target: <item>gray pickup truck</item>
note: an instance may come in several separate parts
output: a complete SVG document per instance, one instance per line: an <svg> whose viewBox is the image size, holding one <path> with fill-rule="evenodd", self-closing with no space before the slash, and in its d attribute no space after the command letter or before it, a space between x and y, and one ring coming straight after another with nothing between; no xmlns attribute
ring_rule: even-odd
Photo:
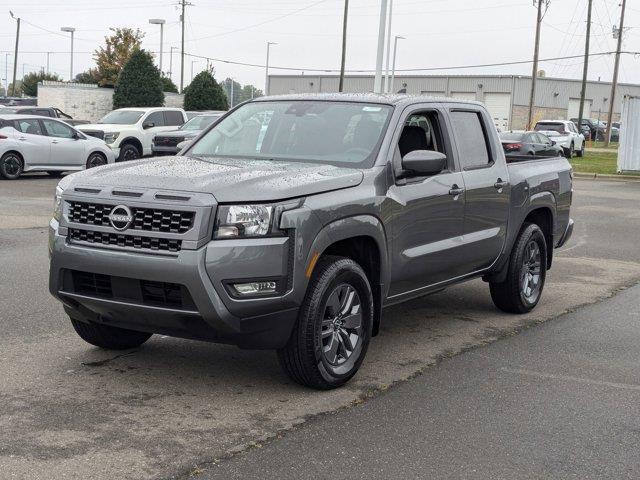
<svg viewBox="0 0 640 480"><path fill-rule="evenodd" d="M379 333L383 307L441 290L448 285L480 277L487 281L494 304L505 312L525 313L539 302L554 251L571 237L572 169L565 158L534 159L507 164L492 118L480 103L422 97L347 94L267 97L240 105L200 135L181 155L104 166L67 176L57 186L54 215L50 225L50 292L62 302L76 332L88 343L111 350L140 347L153 333L276 351L282 367L298 383L323 390L340 386L355 375L364 358L371 338Z"/></svg>

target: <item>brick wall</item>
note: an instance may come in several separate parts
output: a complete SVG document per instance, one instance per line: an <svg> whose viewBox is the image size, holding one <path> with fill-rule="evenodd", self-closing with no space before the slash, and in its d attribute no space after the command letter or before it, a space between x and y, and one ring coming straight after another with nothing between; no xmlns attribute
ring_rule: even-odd
<svg viewBox="0 0 640 480"><path fill-rule="evenodd" d="M112 97L114 90L106 88L99 88L95 85L46 81L38 85L38 106L55 107L70 115L75 119L85 120L96 122L113 109ZM183 94L165 93L165 106L182 108L184 100Z"/></svg>

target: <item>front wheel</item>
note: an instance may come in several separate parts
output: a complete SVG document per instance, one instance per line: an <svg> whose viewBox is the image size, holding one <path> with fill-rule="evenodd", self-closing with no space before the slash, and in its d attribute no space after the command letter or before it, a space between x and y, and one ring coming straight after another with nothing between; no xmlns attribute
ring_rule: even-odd
<svg viewBox="0 0 640 480"><path fill-rule="evenodd" d="M77 320L71 319L72 326L78 335L86 342L101 348L113 350L124 350L134 348L140 346L150 338L152 334L144 332L140 332L111 326L94 323L87 323Z"/></svg>
<svg viewBox="0 0 640 480"><path fill-rule="evenodd" d="M522 229L514 246L510 257L506 279L499 283L494 282L490 283L490 290L492 299L496 307L506 312L513 313L527 313L535 307L540 299L546 278L547 256L547 246L544 234L537 224L525 224Z"/></svg>
<svg viewBox="0 0 640 480"><path fill-rule="evenodd" d="M8 152L0 158L0 177L9 180L14 180L19 178L23 170L23 165L22 158L17 154L12 152Z"/></svg>
<svg viewBox="0 0 640 480"><path fill-rule="evenodd" d="M141 157L141 153L135 145L131 144L126 144L121 147L120 153L118 159L119 162L124 161L129 161L137 159Z"/></svg>
<svg viewBox="0 0 640 480"><path fill-rule="evenodd" d="M95 152L91 154L90 154L88 158L86 164L86 169L93 168L107 164L107 160L105 156L100 153L96 152Z"/></svg>
<svg viewBox="0 0 640 480"><path fill-rule="evenodd" d="M575 147L573 143L571 143L567 152L566 153L566 158L568 159L572 159L573 157L574 149Z"/></svg>
<svg viewBox="0 0 640 480"><path fill-rule="evenodd" d="M278 351L278 357L281 365L285 371L295 382L308 387L325 390L336 388L345 384L355 375L365 357L371 336L373 321L373 297L370 285L365 273L359 265L351 259L333 256L325 256L318 262L308 288L298 319L288 343Z"/></svg>

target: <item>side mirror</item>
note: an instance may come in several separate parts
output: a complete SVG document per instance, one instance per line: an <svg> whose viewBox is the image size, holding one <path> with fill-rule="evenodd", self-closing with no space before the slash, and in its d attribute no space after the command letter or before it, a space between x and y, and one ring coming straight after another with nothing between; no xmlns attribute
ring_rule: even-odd
<svg viewBox="0 0 640 480"><path fill-rule="evenodd" d="M178 154L190 146L192 142L192 140L185 140L177 144L177 146Z"/></svg>
<svg viewBox="0 0 640 480"><path fill-rule="evenodd" d="M144 122L142 126L142 128L146 130L147 129L152 128L156 125L152 122Z"/></svg>
<svg viewBox="0 0 640 480"><path fill-rule="evenodd" d="M557 145L556 144L556 141L553 141L552 139L551 144L553 146Z"/></svg>
<svg viewBox="0 0 640 480"><path fill-rule="evenodd" d="M418 176L426 176L438 174L443 171L447 165L447 156L437 151L425 150L416 150L410 152L402 158L402 169L408 171L409 175Z"/></svg>

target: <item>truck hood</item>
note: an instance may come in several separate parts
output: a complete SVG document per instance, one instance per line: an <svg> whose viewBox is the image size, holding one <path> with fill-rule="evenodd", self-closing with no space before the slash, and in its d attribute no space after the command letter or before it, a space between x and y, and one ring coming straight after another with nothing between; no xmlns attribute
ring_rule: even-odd
<svg viewBox="0 0 640 480"><path fill-rule="evenodd" d="M125 130L130 130L134 128L134 125L112 124L83 124L76 127L80 131L88 130L89 131L94 131L96 130L105 132L119 132Z"/></svg>
<svg viewBox="0 0 640 480"><path fill-rule="evenodd" d="M147 188L188 192L211 193L219 203L233 202L245 202L274 201L337 190L359 185L363 178L363 172L358 169L344 168L328 165L290 161L277 161L223 158L209 159L175 156L177 157L163 157L112 164L79 172L67 177L70 182L60 182L63 188L83 186L130 188Z"/></svg>

